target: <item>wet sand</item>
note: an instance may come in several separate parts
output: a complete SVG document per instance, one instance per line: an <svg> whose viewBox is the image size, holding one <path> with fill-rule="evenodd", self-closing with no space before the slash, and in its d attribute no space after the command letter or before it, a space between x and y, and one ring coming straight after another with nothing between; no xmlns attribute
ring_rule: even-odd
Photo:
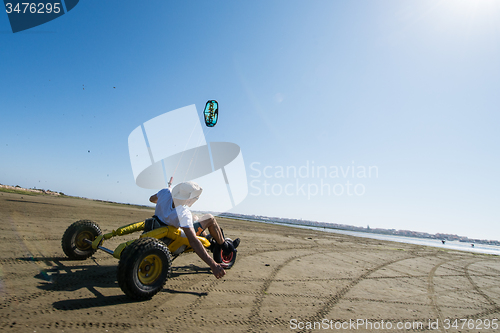
<svg viewBox="0 0 500 333"><path fill-rule="evenodd" d="M94 220L105 233L123 225L150 217L152 209L71 198L42 195L32 196L0 192L0 329L4 332L288 332L310 331L365 332L499 332L500 328L486 328L487 320L500 319L500 257L439 249L415 245L389 242L253 222L218 219L227 237L242 239L235 266L220 280L215 279L206 265L194 254L183 254L173 262L172 275L161 292L148 301L132 302L121 291L116 280L117 259L101 251L85 261L66 260L60 245L62 234L72 222L82 219ZM140 236L136 234L110 240L104 245L112 249L121 242Z"/></svg>

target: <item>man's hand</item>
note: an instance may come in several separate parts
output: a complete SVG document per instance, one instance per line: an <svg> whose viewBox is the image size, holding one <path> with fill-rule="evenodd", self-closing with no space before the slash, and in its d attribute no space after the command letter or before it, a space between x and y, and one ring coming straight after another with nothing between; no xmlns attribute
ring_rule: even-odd
<svg viewBox="0 0 500 333"><path fill-rule="evenodd" d="M215 277L218 279L224 276L225 275L225 271L222 265L215 263L215 264L211 269Z"/></svg>
<svg viewBox="0 0 500 333"><path fill-rule="evenodd" d="M205 249L202 244L196 236L193 228L182 228L185 234L189 241L190 245L201 259L210 267L215 277L219 279L225 275L225 271L222 265L217 263L210 257Z"/></svg>

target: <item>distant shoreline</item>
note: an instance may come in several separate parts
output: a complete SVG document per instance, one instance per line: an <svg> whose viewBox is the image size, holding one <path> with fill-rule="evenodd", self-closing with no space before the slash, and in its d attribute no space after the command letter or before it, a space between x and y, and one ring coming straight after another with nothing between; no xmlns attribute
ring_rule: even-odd
<svg viewBox="0 0 500 333"><path fill-rule="evenodd" d="M107 200L95 199L77 196L67 195L62 192L57 192L49 190L39 189L34 188L32 189L25 188L18 186L12 186L8 185L0 184L0 192L8 193L12 193L24 195L45 195L70 198L88 200L99 202L119 205L130 206L134 206L142 208L148 208L152 209L155 208L147 205L143 205L117 202Z"/></svg>
<svg viewBox="0 0 500 333"><path fill-rule="evenodd" d="M481 254L500 256L500 246L488 244L479 244L473 247L467 246L467 243L453 241L442 243L437 239L420 238L397 235L391 235L368 232L356 231L333 228L313 227L313 226L293 224L277 222L272 222L254 221L257 222L271 224L318 231L322 232L339 234L362 238L368 238L376 240L396 242L400 243L434 247L446 250L452 250L476 253ZM246 221L246 219L242 219L242 221Z"/></svg>
<svg viewBox="0 0 500 333"><path fill-rule="evenodd" d="M374 229L344 225L340 225L331 223L312 221L308 221L259 216L253 216L234 214L223 213L218 216L223 217L250 220L261 222L281 223L290 225L321 228L348 231L359 232L382 235L408 237L445 241L458 241L464 243L478 244L500 246L500 241L496 240L473 239L463 236L459 236L451 234L430 234L421 232L417 232L405 230L383 229L379 228Z"/></svg>
<svg viewBox="0 0 500 333"><path fill-rule="evenodd" d="M272 217L225 213L208 212L221 217L261 222L266 222L281 223L296 226L300 226L321 228L338 230L359 232L382 235L408 237L446 241L458 241L464 243L500 246L500 241L496 240L473 239L463 236L459 236L452 234L441 234L443 233L433 234L404 230L400 230L376 228L366 228L340 224L303 220L289 219ZM23 188L19 186L13 186L0 184L0 192L4 192L31 195L48 195L69 197L113 204L151 208L151 206L116 202L104 200L87 198L67 195L61 192L34 188L32 189Z"/></svg>

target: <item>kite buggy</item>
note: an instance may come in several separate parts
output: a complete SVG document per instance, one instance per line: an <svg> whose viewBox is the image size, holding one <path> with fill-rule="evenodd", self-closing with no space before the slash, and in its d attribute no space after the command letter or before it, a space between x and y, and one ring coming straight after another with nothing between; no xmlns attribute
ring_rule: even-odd
<svg viewBox="0 0 500 333"><path fill-rule="evenodd" d="M121 227L106 234L102 234L100 227L94 222L89 220L82 220L75 222L68 227L62 238L62 248L64 252L70 259L79 260L84 260L90 257L99 249L119 259L117 278L119 286L126 295L134 299L149 299L161 290L171 274L172 261L182 253L194 251L184 233L182 229L171 226L162 227L150 230L154 220L153 218L140 222L134 223ZM235 262L237 250L225 254L221 247L209 234L208 236L196 236L205 248L211 250L215 262L222 264L227 269L231 268ZM144 231L138 239L122 243L113 251L102 246L104 241L113 237L126 235L138 231ZM223 236L225 240L232 242L232 240Z"/></svg>

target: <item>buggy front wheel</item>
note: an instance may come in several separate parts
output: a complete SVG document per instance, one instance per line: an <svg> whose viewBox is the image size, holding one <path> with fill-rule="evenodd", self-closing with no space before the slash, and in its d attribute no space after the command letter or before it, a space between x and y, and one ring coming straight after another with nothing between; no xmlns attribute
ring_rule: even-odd
<svg viewBox="0 0 500 333"><path fill-rule="evenodd" d="M214 261L220 264L226 265L225 269L230 269L234 264L236 260L236 257L237 251L235 250L225 255L219 243L218 245L216 242L213 251L213 255ZM232 240L228 238L224 239L232 242Z"/></svg>
<svg viewBox="0 0 500 333"><path fill-rule="evenodd" d="M166 281L170 277L171 271L171 254L167 247L159 240L152 238L142 238L135 241L123 250L118 266L117 279L120 287L125 294L130 297L138 300L151 298L162 289Z"/></svg>

